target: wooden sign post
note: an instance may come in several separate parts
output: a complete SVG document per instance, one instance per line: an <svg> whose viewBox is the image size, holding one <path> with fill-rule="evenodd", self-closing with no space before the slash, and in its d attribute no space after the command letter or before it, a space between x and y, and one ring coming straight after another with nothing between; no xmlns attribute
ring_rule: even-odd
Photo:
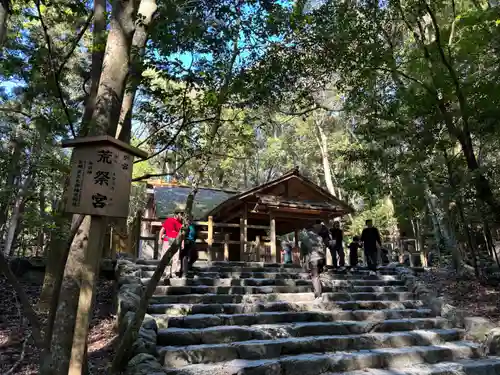
<svg viewBox="0 0 500 375"><path fill-rule="evenodd" d="M134 157L146 158L148 154L110 136L93 136L62 141L62 147L73 147L70 182L65 194L66 204L66 212L91 216L91 220L87 246L81 273L80 291L69 370L70 375L81 375L83 369L82 364L85 357L87 335L92 315L92 308L96 283L98 276L104 238L106 233L108 217L127 217L128 213L131 185L133 162Z"/></svg>

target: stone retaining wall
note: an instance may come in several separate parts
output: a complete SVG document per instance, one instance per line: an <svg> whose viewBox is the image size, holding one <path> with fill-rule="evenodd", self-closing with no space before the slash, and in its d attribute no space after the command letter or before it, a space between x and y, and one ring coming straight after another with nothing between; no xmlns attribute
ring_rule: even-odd
<svg viewBox="0 0 500 375"><path fill-rule="evenodd" d="M121 338L128 326L132 321L138 308L142 294L146 288L141 282L141 271L139 266L134 262L132 258L124 258L117 261L115 273L117 282L116 304L117 310L117 319L118 331ZM146 314L145 318L140 329L138 337L132 347L132 357L126 367L125 375L167 375L158 359L156 347L158 327L156 321L153 316Z"/></svg>

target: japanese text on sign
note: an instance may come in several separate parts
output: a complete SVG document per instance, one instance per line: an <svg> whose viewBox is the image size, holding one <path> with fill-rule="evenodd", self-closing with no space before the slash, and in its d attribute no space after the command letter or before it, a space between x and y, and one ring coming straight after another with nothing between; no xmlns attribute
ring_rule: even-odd
<svg viewBox="0 0 500 375"><path fill-rule="evenodd" d="M73 149L71 180L68 194L67 207L67 212L116 217L127 217L132 173L131 156L124 151L113 146L99 146L95 147L88 146Z"/></svg>

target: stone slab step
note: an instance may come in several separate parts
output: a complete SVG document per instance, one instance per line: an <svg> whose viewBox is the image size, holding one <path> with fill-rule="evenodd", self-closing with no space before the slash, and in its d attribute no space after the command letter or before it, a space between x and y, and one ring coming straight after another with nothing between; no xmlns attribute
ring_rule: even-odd
<svg viewBox="0 0 500 375"><path fill-rule="evenodd" d="M320 353L340 351L361 350L384 348L398 348L410 346L426 346L439 344L447 342L460 340L464 334L459 330L416 330L414 331L387 333L370 333L358 335L339 335L293 338L285 338L273 340L255 340L223 344L197 345L181 347L171 346L158 348L160 358L164 357L164 366L171 368L177 368L193 364L225 362L238 359L249 360L277 358L284 355L295 355L309 353Z"/></svg>
<svg viewBox="0 0 500 375"><path fill-rule="evenodd" d="M179 346L230 343L239 341L258 340L270 340L279 338L330 335L338 335L359 334L379 332L387 332L408 331L426 329L447 329L452 328L447 320L442 318L389 319L389 320L364 322L352 321L320 322L311 322L280 324L268 324L245 326L218 326L201 329L171 328L164 328L168 323L168 317L164 322L157 320L159 328L157 340L159 346Z"/></svg>
<svg viewBox="0 0 500 375"><path fill-rule="evenodd" d="M209 364L188 365L179 369L167 369L167 375L202 375L206 374L229 375L317 375L329 372L342 372L372 368L382 368L387 369L427 363L433 364L442 361L450 361L475 358L479 358L479 350L478 345L467 342L453 342L430 346L417 346L406 348L382 348L371 350L363 350L355 352L341 352L314 354L306 354L285 356L276 359L250 360L237 359L232 361Z"/></svg>
<svg viewBox="0 0 500 375"><path fill-rule="evenodd" d="M308 279L277 279L255 278L240 279L226 278L222 279L218 278L165 278L160 282L165 285L176 286L197 286L201 285L212 286L293 286L310 285L313 283ZM400 280L367 280L363 279L341 280L331 280L323 277L322 284L334 287L363 286L404 286L404 281ZM147 277L142 280L147 283Z"/></svg>
<svg viewBox="0 0 500 375"><path fill-rule="evenodd" d="M301 273L305 272L303 268L299 266L291 266L283 267L286 265L280 264L276 264L252 265L247 263L243 263L239 265L233 265L221 263L200 265L195 263L193 268L193 272L238 272L242 273L251 272L255 273L264 272L283 273L288 274ZM380 269L376 272L383 275L398 275L398 272L394 269ZM147 264L143 265L140 263L136 263L144 270L154 271L156 267L156 264ZM368 270L360 269L355 271L351 271L350 274L368 275L370 271ZM348 270L340 271L329 269L326 271L331 274L348 274Z"/></svg>
<svg viewBox="0 0 500 375"><path fill-rule="evenodd" d="M235 267L240 267L244 266L249 267L267 267L274 268L278 267L283 268L301 268L300 264L287 264L277 263L255 262L233 261L197 261L195 265L201 267L212 266ZM159 264L159 260L151 260L139 259L135 262L139 265L146 265L155 266Z"/></svg>
<svg viewBox="0 0 500 375"><path fill-rule="evenodd" d="M434 364L418 364L413 366L401 368L395 368L390 370L376 369L373 368L355 371L331 373L325 374L323 375L496 375L500 374L500 357L487 357L479 359L473 359L459 360L452 362L442 362Z"/></svg>
<svg viewBox="0 0 500 375"><path fill-rule="evenodd" d="M312 322L326 322L352 320L357 321L376 321L392 319L426 318L432 316L430 309L423 309L419 310L373 310L339 311L313 311L291 312L264 312L253 314L199 314L183 316L161 315L154 315L159 325L170 328L204 328L218 326L244 326L268 324Z"/></svg>
<svg viewBox="0 0 500 375"><path fill-rule="evenodd" d="M175 303L188 304L211 303L248 303L271 302L278 301L285 302L314 301L314 293L278 293L256 294L196 294L174 295L162 295L156 294L152 296L151 304L170 304ZM393 293L323 293L322 298L323 302L334 301L374 300L397 301L412 300L414 297L413 293L405 292L395 292Z"/></svg>
<svg viewBox="0 0 500 375"><path fill-rule="evenodd" d="M209 286L205 285L191 286L168 286L160 285L156 287L155 295L173 295L196 294L217 294L221 295L236 294L255 294L278 293L302 293L313 292L312 282L310 285L290 286L292 285L278 286L274 285L268 286ZM340 287L324 285L322 289L324 293L329 292L344 292L348 291L354 293L388 293L407 292L408 288L404 286L354 286ZM150 279L140 280L145 286Z"/></svg>
<svg viewBox="0 0 500 375"><path fill-rule="evenodd" d="M408 300L406 301L359 301L317 302L313 301L309 302L301 302L293 303L283 302L227 304L151 304L148 308L148 314L166 314L170 316L177 316L197 314L234 314L249 313L272 312L317 311L315 310L344 310L348 313L354 310L360 311L360 314L366 311L393 311L397 313L400 311L407 311L419 309L423 306L423 302L416 300Z"/></svg>
<svg viewBox="0 0 500 375"><path fill-rule="evenodd" d="M187 274L187 278L192 278L196 279L205 278L217 278L222 279L226 278L239 279L264 279L262 278L271 279L310 279L310 274L305 272L287 273L265 272L241 272L237 271L231 272L214 272L198 271L196 272L190 272ZM396 281L400 280L400 275L376 275L362 274L326 273L322 275L322 279L339 280L357 280L361 279L366 280L373 280ZM145 278L152 277L154 269L150 270L141 270L141 277Z"/></svg>

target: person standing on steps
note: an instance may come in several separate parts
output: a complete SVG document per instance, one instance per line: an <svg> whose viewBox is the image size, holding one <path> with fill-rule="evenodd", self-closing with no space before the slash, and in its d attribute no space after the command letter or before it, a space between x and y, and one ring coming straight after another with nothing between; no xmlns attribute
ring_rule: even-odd
<svg viewBox="0 0 500 375"><path fill-rule="evenodd" d="M369 219L365 221L366 226L363 230L361 236L361 241L363 245L368 267L370 271L370 275L375 275L377 270L378 252L381 246L381 239L380 234L377 228L373 226L373 220Z"/></svg>
<svg viewBox="0 0 500 375"><path fill-rule="evenodd" d="M163 222L162 227L159 233L159 249L160 247L159 256L160 260L174 242L182 227L182 215L180 212L176 212L172 217L169 217ZM179 255L180 251L178 250L173 256L171 261L170 272L170 277L174 273L179 274L181 270Z"/></svg>
<svg viewBox="0 0 500 375"><path fill-rule="evenodd" d="M184 240L184 244L180 252L180 260L181 267L179 273L180 278L186 276L186 273L191 270L192 266L198 258L198 252L196 248L196 244L197 232L195 224L193 222L189 222L188 228L186 236Z"/></svg>
<svg viewBox="0 0 500 375"><path fill-rule="evenodd" d="M343 246L343 232L340 226L340 221L335 221L332 228L331 227L330 232L333 242L334 240L334 244L331 248L332 255L334 268L337 268L337 256L338 258L338 267L342 268L345 267L345 256Z"/></svg>
<svg viewBox="0 0 500 375"><path fill-rule="evenodd" d="M329 230L326 225L322 221L321 224L321 228L318 234L322 237L325 248L329 250L332 256L333 262L333 268L337 268L336 258L334 254L334 249L331 235ZM326 256L326 251L325 254Z"/></svg>
<svg viewBox="0 0 500 375"><path fill-rule="evenodd" d="M314 292L314 294L316 301L320 301L322 294L322 289L320 275L323 271L326 264L325 249L323 239L320 235L322 224L319 219L311 228L306 231L306 235L303 237L302 242L304 249L307 249L308 255L308 267L311 275Z"/></svg>
<svg viewBox="0 0 500 375"><path fill-rule="evenodd" d="M357 267L358 263L358 250L360 247L359 241L359 237L358 236L354 236L352 241L349 245L349 270L353 270Z"/></svg>

